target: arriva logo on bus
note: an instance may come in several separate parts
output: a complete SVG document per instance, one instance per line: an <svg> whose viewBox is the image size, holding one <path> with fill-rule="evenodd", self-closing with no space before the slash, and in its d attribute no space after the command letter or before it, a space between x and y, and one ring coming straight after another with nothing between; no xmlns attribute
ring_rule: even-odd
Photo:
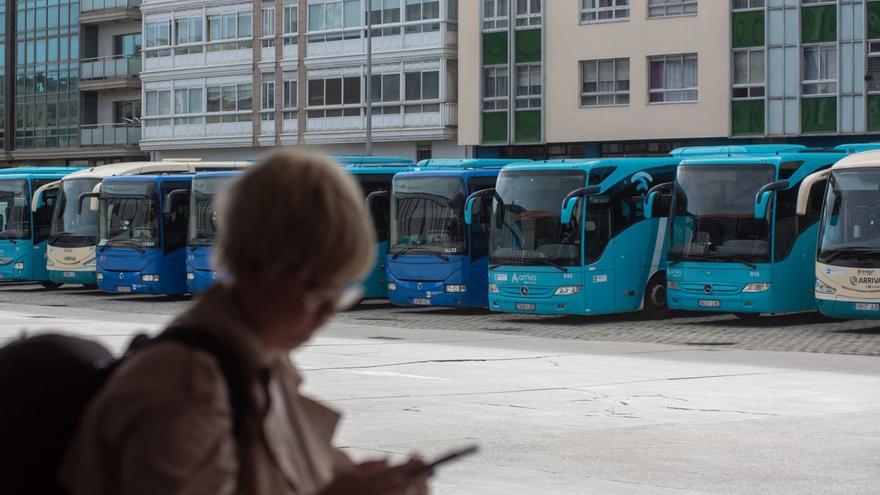
<svg viewBox="0 0 880 495"><path fill-rule="evenodd" d="M533 274L514 274L511 279L512 283L533 284L537 283L537 276Z"/></svg>

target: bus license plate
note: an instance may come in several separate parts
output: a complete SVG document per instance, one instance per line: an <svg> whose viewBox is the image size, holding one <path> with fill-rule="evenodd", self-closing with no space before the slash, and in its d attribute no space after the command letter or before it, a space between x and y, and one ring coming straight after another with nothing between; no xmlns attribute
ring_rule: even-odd
<svg viewBox="0 0 880 495"><path fill-rule="evenodd" d="M75 278L76 275L75 272L74 272L66 271L68 272L63 272L63 276L67 278Z"/></svg>
<svg viewBox="0 0 880 495"><path fill-rule="evenodd" d="M534 311L536 308L534 303L517 303L516 305L516 309L522 311Z"/></svg>
<svg viewBox="0 0 880 495"><path fill-rule="evenodd" d="M719 308L721 305L719 300L699 300L698 303L699 307L706 308Z"/></svg>
<svg viewBox="0 0 880 495"><path fill-rule="evenodd" d="M427 306L431 305L431 301L430 299L422 298L414 298L412 301L414 305L420 305Z"/></svg>
<svg viewBox="0 0 880 495"><path fill-rule="evenodd" d="M854 308L858 311L880 311L880 304L876 303L856 303Z"/></svg>
<svg viewBox="0 0 880 495"><path fill-rule="evenodd" d="M129 293L131 292L131 288L127 286L121 286L117 287L117 292L122 293Z"/></svg>

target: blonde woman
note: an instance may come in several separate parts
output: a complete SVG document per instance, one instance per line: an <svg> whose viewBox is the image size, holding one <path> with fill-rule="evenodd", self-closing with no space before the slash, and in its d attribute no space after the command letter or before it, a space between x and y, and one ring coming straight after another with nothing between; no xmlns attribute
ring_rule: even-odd
<svg viewBox="0 0 880 495"><path fill-rule="evenodd" d="M211 353L181 342L159 340L124 360L86 410L61 470L61 481L73 495L163 494L332 495L392 495L428 492L419 459L392 467L386 460L356 464L330 443L340 416L335 412L299 393L300 378L288 354L310 338L340 306L351 286L368 272L374 257L374 234L357 184L336 164L316 154L279 153L245 173L226 194L221 204L217 262L230 276L226 282L204 293L194 306L173 322L169 328L201 332L235 352L236 372L232 373ZM235 406L236 390L230 382L240 379L246 383L238 400L249 407Z"/></svg>

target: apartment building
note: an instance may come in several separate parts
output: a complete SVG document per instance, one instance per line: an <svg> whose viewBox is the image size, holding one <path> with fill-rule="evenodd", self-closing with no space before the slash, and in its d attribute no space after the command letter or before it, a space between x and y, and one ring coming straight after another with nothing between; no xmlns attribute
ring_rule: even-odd
<svg viewBox="0 0 880 495"><path fill-rule="evenodd" d="M0 25L2 32L0 69L3 104L0 134L3 149L0 164L97 164L145 157L138 145L140 130L139 116L140 86L138 75L140 64L140 14L137 0L6 0Z"/></svg>
<svg viewBox="0 0 880 495"><path fill-rule="evenodd" d="M143 133L140 147L153 157L254 158L275 146L311 145L333 154L362 154L365 148L367 123L367 47L372 44L372 129L373 153L420 158L461 155L464 149L457 144L458 0L356 0L255 0L248 2L221 0L145 0L143 7Z"/></svg>
<svg viewBox="0 0 880 495"><path fill-rule="evenodd" d="M875 140L880 129L880 1L838 0L485 0L461 5L460 44L477 48L463 51L460 58L460 116L459 141L480 156L528 156L539 158L661 153L679 145L736 143L785 142L822 146L845 142Z"/></svg>

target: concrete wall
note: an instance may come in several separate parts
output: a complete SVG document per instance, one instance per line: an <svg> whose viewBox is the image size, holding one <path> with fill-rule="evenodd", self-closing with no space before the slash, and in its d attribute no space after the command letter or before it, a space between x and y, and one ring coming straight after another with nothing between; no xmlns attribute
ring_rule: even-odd
<svg viewBox="0 0 880 495"><path fill-rule="evenodd" d="M130 100L137 100L141 99L141 93L139 89L131 90L105 91L98 92L98 124L104 124L113 123L114 113L114 107L113 103L117 101Z"/></svg>
<svg viewBox="0 0 880 495"><path fill-rule="evenodd" d="M460 145L475 145L480 143L481 87L482 83L481 68L481 39L480 2L473 0L459 1L459 57L458 61L459 81L458 87L459 115L458 140Z"/></svg>

